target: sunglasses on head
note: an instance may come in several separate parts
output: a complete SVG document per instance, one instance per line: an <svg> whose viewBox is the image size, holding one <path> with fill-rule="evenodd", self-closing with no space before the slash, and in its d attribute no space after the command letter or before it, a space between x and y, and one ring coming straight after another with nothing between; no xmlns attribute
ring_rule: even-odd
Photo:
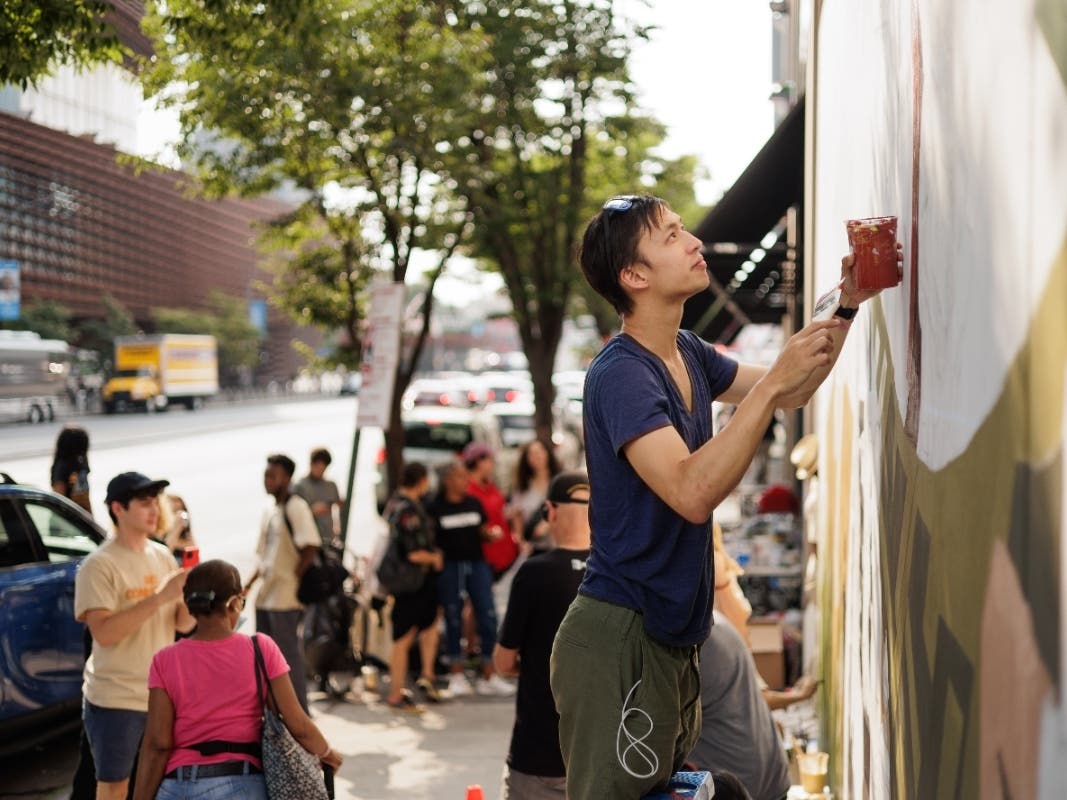
<svg viewBox="0 0 1067 800"><path fill-rule="evenodd" d="M605 202L602 208L605 210L625 212L631 209L635 203L642 196L636 195L619 195L611 198Z"/></svg>

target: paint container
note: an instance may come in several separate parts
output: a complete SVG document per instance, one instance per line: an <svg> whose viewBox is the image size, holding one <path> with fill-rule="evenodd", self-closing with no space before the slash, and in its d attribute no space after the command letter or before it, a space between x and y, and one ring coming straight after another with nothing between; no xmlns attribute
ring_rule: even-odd
<svg viewBox="0 0 1067 800"><path fill-rule="evenodd" d="M850 248L855 256L855 282L858 289L865 292L895 287L900 281L897 259L896 238L897 220L895 216L845 220L846 230Z"/></svg>
<svg viewBox="0 0 1067 800"><path fill-rule="evenodd" d="M810 752L806 753L797 753L796 758L802 789L810 794L822 793L827 783L828 761L828 754L824 752Z"/></svg>

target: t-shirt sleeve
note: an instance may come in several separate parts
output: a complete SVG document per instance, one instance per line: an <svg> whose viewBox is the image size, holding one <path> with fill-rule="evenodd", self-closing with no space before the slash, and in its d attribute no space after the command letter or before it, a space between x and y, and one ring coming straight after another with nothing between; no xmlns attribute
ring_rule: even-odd
<svg viewBox="0 0 1067 800"><path fill-rule="evenodd" d="M322 541L319 532L309 505L302 497L287 502L286 507L295 545L299 549L309 546L320 546Z"/></svg>
<svg viewBox="0 0 1067 800"><path fill-rule="evenodd" d="M392 517L391 521L394 533L398 538L401 550L406 554L416 550L423 549L423 544L421 540L422 528L422 520L416 509L406 504L396 510Z"/></svg>
<svg viewBox="0 0 1067 800"><path fill-rule="evenodd" d="M166 689L165 672L165 666L164 661L166 657L164 651L160 651L153 657L148 677L148 685L149 689L158 688Z"/></svg>
<svg viewBox="0 0 1067 800"><path fill-rule="evenodd" d="M525 563L515 575L512 584L506 612L498 636L498 642L504 647L511 649L519 649L527 623L530 611L529 581L530 571Z"/></svg>
<svg viewBox="0 0 1067 800"><path fill-rule="evenodd" d="M257 640L259 643L268 677L272 680L278 676L289 672L289 666L277 645L271 637L265 634L257 634Z"/></svg>
<svg viewBox="0 0 1067 800"><path fill-rule="evenodd" d="M698 344L703 357L704 369L708 379L710 391L712 398L717 398L731 386L736 377L738 366L738 362L720 353L712 345L695 335L691 334Z"/></svg>
<svg viewBox="0 0 1067 800"><path fill-rule="evenodd" d="M77 620L84 621L87 611L97 609L112 611L118 608L115 583L103 560L90 557L83 561L77 572L75 583L74 613Z"/></svg>
<svg viewBox="0 0 1067 800"><path fill-rule="evenodd" d="M651 366L635 358L622 358L606 366L596 374L591 386L587 379L587 402L591 399L590 412L602 425L615 453L620 454L624 446L643 435L672 424L668 412L669 404L665 386L662 379Z"/></svg>

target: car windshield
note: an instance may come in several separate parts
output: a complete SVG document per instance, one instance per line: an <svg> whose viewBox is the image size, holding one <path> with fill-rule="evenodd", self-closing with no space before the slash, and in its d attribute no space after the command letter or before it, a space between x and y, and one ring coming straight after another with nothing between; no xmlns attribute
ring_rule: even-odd
<svg viewBox="0 0 1067 800"><path fill-rule="evenodd" d="M405 425L405 447L415 448L457 451L461 450L472 441L472 433L469 425L458 423L447 423L422 422Z"/></svg>

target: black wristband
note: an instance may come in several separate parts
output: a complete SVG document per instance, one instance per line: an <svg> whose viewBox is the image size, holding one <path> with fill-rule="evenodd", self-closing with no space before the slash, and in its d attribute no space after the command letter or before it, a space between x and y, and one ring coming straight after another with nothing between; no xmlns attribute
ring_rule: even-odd
<svg viewBox="0 0 1067 800"><path fill-rule="evenodd" d="M847 320L852 320L858 311L858 308L850 308L843 306L838 306L838 307L832 316L837 317Z"/></svg>

